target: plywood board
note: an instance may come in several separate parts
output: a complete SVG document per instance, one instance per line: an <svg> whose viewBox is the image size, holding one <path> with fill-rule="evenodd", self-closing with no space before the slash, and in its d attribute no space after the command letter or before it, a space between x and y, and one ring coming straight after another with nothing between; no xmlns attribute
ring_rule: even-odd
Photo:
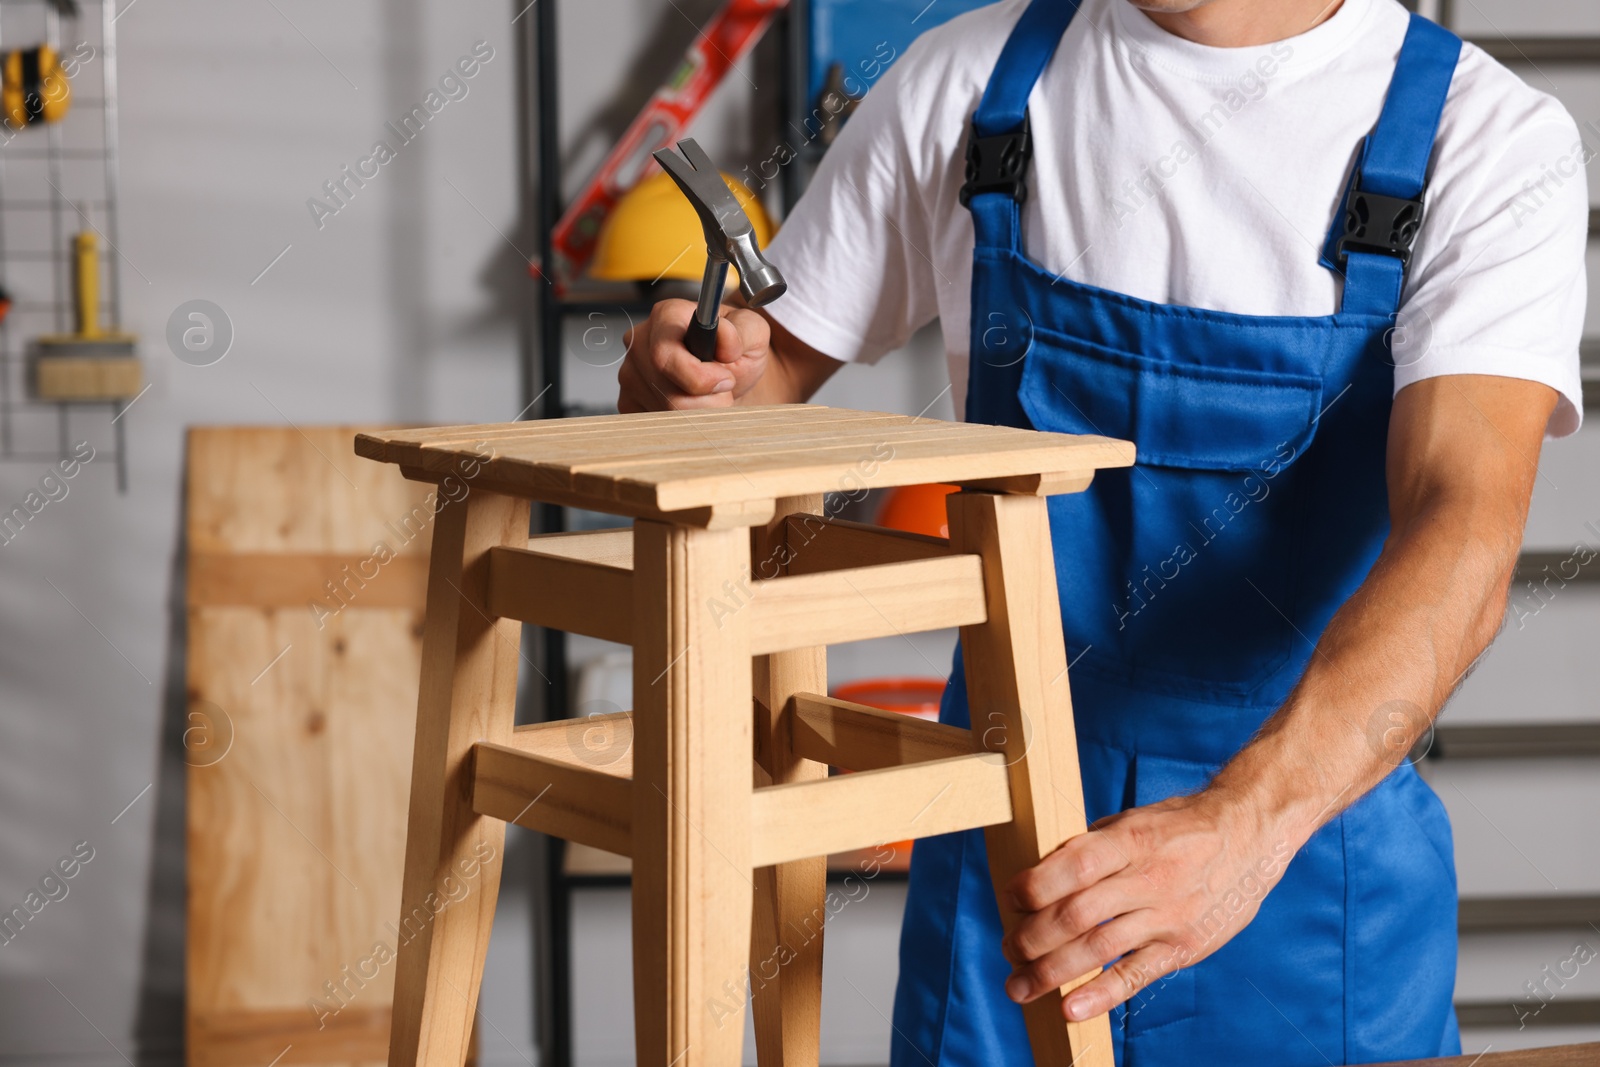
<svg viewBox="0 0 1600 1067"><path fill-rule="evenodd" d="M351 455L356 428L195 428L188 437L188 953L187 1042L190 1067L261 1067L279 1057L278 1064L375 1065L386 1061L417 683L426 561L433 517L430 487Z"/></svg>

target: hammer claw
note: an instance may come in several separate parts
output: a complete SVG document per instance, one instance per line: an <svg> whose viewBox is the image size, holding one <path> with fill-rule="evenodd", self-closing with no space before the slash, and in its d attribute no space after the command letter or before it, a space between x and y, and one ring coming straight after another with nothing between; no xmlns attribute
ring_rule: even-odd
<svg viewBox="0 0 1600 1067"><path fill-rule="evenodd" d="M716 321L728 262L739 268L740 286L749 307L758 307L780 296L787 288L778 270L762 257L750 219L707 153L690 137L677 142L682 156L667 147L654 152L653 156L684 194L699 216L707 243L707 271L702 284L701 299L689 339L707 342L690 345L702 359L713 358Z"/></svg>
<svg viewBox="0 0 1600 1067"><path fill-rule="evenodd" d="M686 138L678 142L678 148L694 169L701 174L716 174L717 168L707 153L691 138Z"/></svg>

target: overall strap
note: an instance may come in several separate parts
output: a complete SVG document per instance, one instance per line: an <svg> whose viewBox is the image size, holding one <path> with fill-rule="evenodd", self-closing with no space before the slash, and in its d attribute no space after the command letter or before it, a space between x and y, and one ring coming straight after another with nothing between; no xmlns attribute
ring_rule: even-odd
<svg viewBox="0 0 1600 1067"><path fill-rule="evenodd" d="M966 153L967 173L960 200L973 212L977 246L1017 247L1019 206L1026 194L1026 173L1031 160L1031 140L1027 115L1028 98L1078 9L1080 0L1032 0L1017 22L1002 49L970 125Z"/></svg>
<svg viewBox="0 0 1600 1067"><path fill-rule="evenodd" d="M1393 316L1399 309L1412 249L1423 219L1427 170L1445 101L1462 48L1462 41L1449 31L1417 15L1412 15L1381 113L1372 133L1363 141L1320 262L1345 274L1343 312Z"/></svg>

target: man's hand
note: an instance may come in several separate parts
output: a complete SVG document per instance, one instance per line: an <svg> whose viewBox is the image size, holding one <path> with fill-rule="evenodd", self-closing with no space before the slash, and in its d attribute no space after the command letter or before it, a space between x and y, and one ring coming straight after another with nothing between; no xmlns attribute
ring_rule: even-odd
<svg viewBox="0 0 1600 1067"><path fill-rule="evenodd" d="M764 375L769 361L770 328L766 319L755 311L724 307L719 318L716 360L703 363L684 346L684 336L695 312L695 303L685 300L665 300L654 305L648 322L624 336L628 351L620 370L618 410L625 413L648 410L726 407L749 392Z"/></svg>
<svg viewBox="0 0 1600 1067"><path fill-rule="evenodd" d="M618 410L623 413L652 410L726 407L735 404L778 404L804 402L843 364L805 345L756 310L724 306L719 317L716 360L702 363L684 346L684 337L696 306L688 300L666 300L655 304L648 322L626 334L627 354L620 368Z"/></svg>
<svg viewBox="0 0 1600 1067"><path fill-rule="evenodd" d="M1163 976L1209 956L1254 918L1266 893L1276 885L1293 850L1288 841L1274 839L1250 813L1224 799L1203 792L1124 812L1099 822L1090 832L1073 838L1037 866L1016 876L1007 887L1013 909L1027 914L1003 943L1003 953L1016 970L1005 988L1021 1004L1112 963L1111 967L1068 995L1064 1006L1069 1020L1082 1020L1107 1012Z"/></svg>
<svg viewBox="0 0 1600 1067"><path fill-rule="evenodd" d="M1111 1009L1163 974L1209 956L1251 920L1291 856L1317 831L1394 770L1498 631L1522 538L1544 431L1559 396L1552 388L1532 382L1482 374L1428 378L1406 387L1395 398L1389 426L1387 472L1391 534L1366 580L1331 619L1301 680L1287 701L1201 793L1122 813L1071 840L1011 884L1017 910L1029 913L1002 948L1019 973L1007 985L1015 999L1028 1000L1121 958L1063 999L1068 1018L1079 1020ZM1381 717L1381 735L1373 736L1374 713L1396 706L1415 713Z"/></svg>

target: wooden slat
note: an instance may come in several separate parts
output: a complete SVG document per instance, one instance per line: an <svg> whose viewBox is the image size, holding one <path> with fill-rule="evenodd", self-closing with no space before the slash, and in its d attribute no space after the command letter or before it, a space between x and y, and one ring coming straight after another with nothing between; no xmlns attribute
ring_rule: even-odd
<svg viewBox="0 0 1600 1067"><path fill-rule="evenodd" d="M605 468L699 459L734 467L747 457L784 453L830 441L838 437L857 440L907 439L926 436L926 430L909 424L900 416L855 411L849 418L814 418L800 421L764 419L746 421L727 419L686 425L674 420L603 436L546 437L532 442L505 441L497 451L498 458L564 465L575 474L603 475Z"/></svg>
<svg viewBox="0 0 1600 1067"><path fill-rule="evenodd" d="M975 751L971 733L964 729L815 694L796 695L793 742L796 751L807 758L846 770L862 771L958 756Z"/></svg>
<svg viewBox="0 0 1600 1067"><path fill-rule="evenodd" d="M516 727L508 745L515 750L553 760L584 766L613 776L628 778L632 773L633 728L631 710L578 717Z"/></svg>
<svg viewBox="0 0 1600 1067"><path fill-rule="evenodd" d="M503 442L534 441L580 435L602 441L624 431L661 424L694 426L746 424L759 426L780 412L785 423L807 420L832 423L859 416L873 416L877 413L805 404L789 405L744 406L726 410L700 409L583 416L559 419L488 424L472 424L373 431L356 436L356 454L382 462L399 463L413 462L422 449L468 448L481 440L492 447Z"/></svg>
<svg viewBox="0 0 1600 1067"><path fill-rule="evenodd" d="M564 466L581 478L573 483L582 489L581 477L606 477L610 470L707 464L713 474L729 473L756 459L775 459L786 462L820 448L849 449L848 463L885 457L900 443L941 441L952 454L974 451L1017 436L994 426L933 421L921 422L890 414L856 412L852 418L800 421L768 419L760 423L704 423L689 427L668 422L643 431L630 431L601 442L586 437L506 444L500 458ZM678 473L664 469L665 478L650 478L655 483L677 480ZM855 488L845 483L839 489Z"/></svg>
<svg viewBox="0 0 1600 1067"><path fill-rule="evenodd" d="M482 743L475 746L472 797L473 809L483 815L622 855L631 855L632 787L630 779L609 773L610 768L583 767L569 759L552 758L506 745Z"/></svg>
<svg viewBox="0 0 1600 1067"><path fill-rule="evenodd" d="M632 642L632 573L630 569L511 547L498 547L490 553L488 610L492 615L625 644Z"/></svg>
<svg viewBox="0 0 1600 1067"><path fill-rule="evenodd" d="M751 637L754 652L765 653L815 645L824 645L980 623L986 619L981 568L977 556L953 556L755 581L750 599L741 601L738 590L716 590L705 609L718 619L745 612L752 614Z"/></svg>
<svg viewBox="0 0 1600 1067"><path fill-rule="evenodd" d="M1012 811L1003 755L984 751L912 765L835 776L822 780L774 786L754 792L751 810L751 861L758 866L1008 822Z"/></svg>
<svg viewBox="0 0 1600 1067"><path fill-rule="evenodd" d="M412 607L421 603L426 587L427 555L392 556L386 562L369 553L362 555L253 553L247 554L191 553L185 593L189 607L249 606L298 608L337 614L347 607L358 609Z"/></svg>
<svg viewBox="0 0 1600 1067"><path fill-rule="evenodd" d="M953 554L948 539L887 529L862 523L825 517L817 514L792 514L787 520L788 575L810 574L840 569L945 557ZM758 557L754 565L756 578L770 578L764 558Z"/></svg>
<svg viewBox="0 0 1600 1067"><path fill-rule="evenodd" d="M487 492L526 497L553 504L599 511L635 519L644 518L683 526L717 530L758 525L769 521L774 513L772 499L750 499L667 512L653 506L610 499L600 499L557 486L529 485L527 478L506 479L484 474L473 480L470 488ZM437 484L447 475L417 467L402 465L401 470L406 479Z"/></svg>

